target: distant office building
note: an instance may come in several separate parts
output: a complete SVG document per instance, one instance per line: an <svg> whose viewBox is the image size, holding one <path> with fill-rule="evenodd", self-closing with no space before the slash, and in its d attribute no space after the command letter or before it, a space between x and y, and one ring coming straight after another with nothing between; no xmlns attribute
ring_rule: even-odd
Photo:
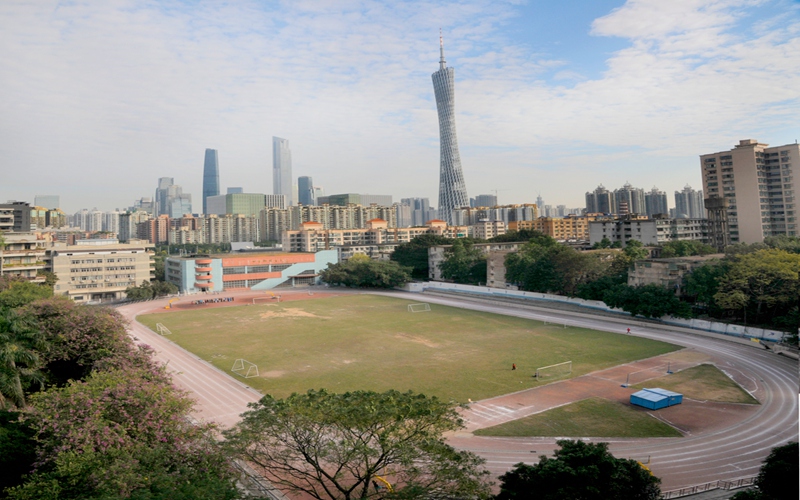
<svg viewBox="0 0 800 500"><path fill-rule="evenodd" d="M454 71L453 67L446 67L443 48L443 41L440 35L440 69L432 75L439 122L440 136L439 217L451 225L455 224L452 213L454 209L469 206L469 200L463 175L458 146L455 121Z"/></svg>
<svg viewBox="0 0 800 500"><path fill-rule="evenodd" d="M208 198L208 209L209 213L204 215L239 215L258 216L264 208L269 207L285 208L285 195L268 195L256 193L239 193L214 196Z"/></svg>
<svg viewBox="0 0 800 500"><path fill-rule="evenodd" d="M123 243L136 238L137 232L136 228L139 223L150 219L151 215L142 210L137 210L119 214L119 226L118 239Z"/></svg>
<svg viewBox="0 0 800 500"><path fill-rule="evenodd" d="M144 211L151 215L155 215L156 207L153 198L147 197L143 197L133 203L135 204L130 208L130 212Z"/></svg>
<svg viewBox="0 0 800 500"><path fill-rule="evenodd" d="M596 188L594 192L587 192L585 196L586 198L586 213L598 213L609 214L617 212L617 206L615 193L608 190L601 184Z"/></svg>
<svg viewBox="0 0 800 500"><path fill-rule="evenodd" d="M540 194L538 195L537 196L536 203L539 208L541 209L545 204L543 199Z"/></svg>
<svg viewBox="0 0 800 500"><path fill-rule="evenodd" d="M373 204L381 206L389 206L393 205L393 197L390 195L383 195L361 194L361 204L367 206Z"/></svg>
<svg viewBox="0 0 800 500"><path fill-rule="evenodd" d="M484 194L482 195L477 195L475 198L475 207L492 207L497 206L497 195Z"/></svg>
<svg viewBox="0 0 800 500"><path fill-rule="evenodd" d="M202 195L203 199L203 213L207 215L207 198L211 196L216 196L220 194L219 167L217 150L213 149L206 149L205 152L204 166L203 183L203 191Z"/></svg>
<svg viewBox="0 0 800 500"><path fill-rule="evenodd" d="M174 178L163 177L158 179L158 184L155 195L155 211L154 216L158 216L164 214L168 214L170 209L169 194L169 188L174 185Z"/></svg>
<svg viewBox="0 0 800 500"><path fill-rule="evenodd" d="M244 192L242 187L228 187L227 190L227 194L241 194Z"/></svg>
<svg viewBox="0 0 800 500"><path fill-rule="evenodd" d="M289 147L289 140L277 137L273 137L273 194L284 195L287 201L287 206L294 205L291 167L292 169L291 151Z"/></svg>
<svg viewBox="0 0 800 500"><path fill-rule="evenodd" d="M623 187L614 191L617 208L615 212L619 214L629 213L634 214L646 214L646 207L644 190L640 188L634 188L631 184L626 182ZM627 207L627 211L623 211L622 207L624 203Z"/></svg>
<svg viewBox="0 0 800 500"><path fill-rule="evenodd" d="M764 237L782 235L795 236L799 235L797 223L797 198L800 193L800 174L797 170L800 165L800 147L797 143L774 147L750 139L742 140L731 150L701 155L700 159L706 208L711 209L709 205L722 206L715 199L723 198L727 200L726 214L731 243L753 243L763 241Z"/></svg>
<svg viewBox="0 0 800 500"><path fill-rule="evenodd" d="M681 191L675 191L674 195L676 208L675 211L675 218L706 218L706 211L704 205L703 190L695 191L688 185Z"/></svg>
<svg viewBox="0 0 800 500"><path fill-rule="evenodd" d="M408 215L409 219L401 221L398 215L398 227L407 227L412 226L416 227L425 225L429 221L437 218L437 211L430 207L429 198L403 198L397 207L408 207ZM402 211L401 208L397 209Z"/></svg>
<svg viewBox="0 0 800 500"><path fill-rule="evenodd" d="M514 204L512 205L507 205L491 207L460 208L452 211L454 219L457 221L458 225L474 225L484 220L491 221L503 221L509 228L513 222L537 219L539 215L538 207L534 204Z"/></svg>
<svg viewBox="0 0 800 500"><path fill-rule="evenodd" d="M57 195L36 195L34 201L34 205L48 209L56 209L60 208L60 197Z"/></svg>
<svg viewBox="0 0 800 500"><path fill-rule="evenodd" d="M180 185L174 184L174 178L159 178L155 199L156 213L158 216L163 215L167 215L172 218L178 218L184 215L192 212L191 195L187 193L183 193Z"/></svg>
<svg viewBox="0 0 800 500"><path fill-rule="evenodd" d="M653 189L645 194L645 199L646 215L651 216L658 214L668 214L669 210L667 204L667 196L665 192L659 190L654 185Z"/></svg>
<svg viewBox="0 0 800 500"><path fill-rule="evenodd" d="M314 197L316 204L321 204L319 200L320 200L321 197L325 196L324 188L321 186L314 186Z"/></svg>
<svg viewBox="0 0 800 500"><path fill-rule="evenodd" d="M298 178L298 203L304 205L310 206L311 205L315 205L315 192L312 178L307 176L302 176Z"/></svg>
<svg viewBox="0 0 800 500"><path fill-rule="evenodd" d="M107 212L103 213L103 217L102 230L106 232L114 234L114 236L118 238L118 235L120 231L120 212L115 210L116 211Z"/></svg>

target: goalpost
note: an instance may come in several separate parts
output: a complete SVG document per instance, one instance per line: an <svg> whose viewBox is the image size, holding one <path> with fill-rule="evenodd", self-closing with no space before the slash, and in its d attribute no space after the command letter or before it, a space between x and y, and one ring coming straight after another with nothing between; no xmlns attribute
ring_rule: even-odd
<svg viewBox="0 0 800 500"><path fill-rule="evenodd" d="M427 303L417 303L415 304L409 304L408 307L408 312L416 313L417 312L428 312L432 309L430 309L430 305Z"/></svg>
<svg viewBox="0 0 800 500"><path fill-rule="evenodd" d="M231 371L247 379L248 378L257 377L259 376L258 369L257 365L241 358L234 361Z"/></svg>
<svg viewBox="0 0 800 500"><path fill-rule="evenodd" d="M255 304L258 302L271 302L275 300L275 298L273 297L255 297L252 299L252 303Z"/></svg>
<svg viewBox="0 0 800 500"><path fill-rule="evenodd" d="M160 323L157 323L156 326L157 333L158 333L163 336L167 335L171 335L172 333L166 326Z"/></svg>
<svg viewBox="0 0 800 500"><path fill-rule="evenodd" d="M572 370L572 360L539 368L537 368L534 376L538 379L559 377L565 375L571 374Z"/></svg>

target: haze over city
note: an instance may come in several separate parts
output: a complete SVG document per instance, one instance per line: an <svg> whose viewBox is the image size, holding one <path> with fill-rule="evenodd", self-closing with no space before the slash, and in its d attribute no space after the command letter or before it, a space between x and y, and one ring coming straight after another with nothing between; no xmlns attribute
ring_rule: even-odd
<svg viewBox="0 0 800 500"><path fill-rule="evenodd" d="M35 194L59 194L64 210L125 208L142 196L153 196L158 177L171 177L194 197L195 212L200 208L204 148L218 149L221 187L242 186L248 192L272 193L272 135L290 140L294 176L310 176L329 193L354 192L437 199L439 167L439 131L430 74L438 69L440 27L448 66L455 68L456 118L464 176L469 196L497 191L499 203L532 203L540 192L547 203L583 207L585 193L602 184L613 190L627 181L648 191L654 185L670 194L688 183L701 190L698 155L728 149L747 137L779 146L800 139L800 3L784 0L726 0L716 1L603 0L564 3L475 1L453 2L236 2L232 4L128 1L76 2L1 2L0 35L4 63L0 68L0 152L3 158L0 198L33 201Z"/></svg>

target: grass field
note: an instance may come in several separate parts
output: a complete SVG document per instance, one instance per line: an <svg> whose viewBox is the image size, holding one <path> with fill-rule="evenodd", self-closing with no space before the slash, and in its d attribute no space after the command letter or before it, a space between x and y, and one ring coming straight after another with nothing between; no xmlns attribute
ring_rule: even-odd
<svg viewBox="0 0 800 500"><path fill-rule="evenodd" d="M758 404L760 403L735 382L713 365L709 364L701 364L670 375L650 380L643 384L632 386L640 389L646 387L658 387L681 393L686 397L697 400L751 404Z"/></svg>
<svg viewBox="0 0 800 500"><path fill-rule="evenodd" d="M519 437L532 436L573 437L618 437L631 438L654 437L681 437L681 433L671 426L647 414L644 410L600 398L590 398L507 423L475 431L475 435L488 436Z"/></svg>
<svg viewBox="0 0 800 500"><path fill-rule="evenodd" d="M201 309L139 316L138 320L153 329L158 321L172 330L171 340L228 373L237 357L258 364L260 377L247 379L248 385L277 397L319 388L340 392L351 390L409 390L463 402L509 393L543 384L532 377L536 368L572 360L572 377L600 369L677 350L678 346L646 339L579 328L547 325L537 321L434 305L429 312L411 313L406 310L409 301L373 295L347 296L276 304L268 303L247 306ZM517 370L511 371L512 362L517 364Z"/></svg>

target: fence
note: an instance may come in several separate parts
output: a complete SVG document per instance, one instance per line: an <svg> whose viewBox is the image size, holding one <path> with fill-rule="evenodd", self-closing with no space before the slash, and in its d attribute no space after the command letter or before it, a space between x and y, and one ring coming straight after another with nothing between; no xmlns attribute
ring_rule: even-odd
<svg viewBox="0 0 800 500"><path fill-rule="evenodd" d="M716 489L727 490L731 490L754 485L756 476L753 476L731 480L720 480L694 486L687 487L679 489L662 492L662 499L666 500L688 496Z"/></svg>

